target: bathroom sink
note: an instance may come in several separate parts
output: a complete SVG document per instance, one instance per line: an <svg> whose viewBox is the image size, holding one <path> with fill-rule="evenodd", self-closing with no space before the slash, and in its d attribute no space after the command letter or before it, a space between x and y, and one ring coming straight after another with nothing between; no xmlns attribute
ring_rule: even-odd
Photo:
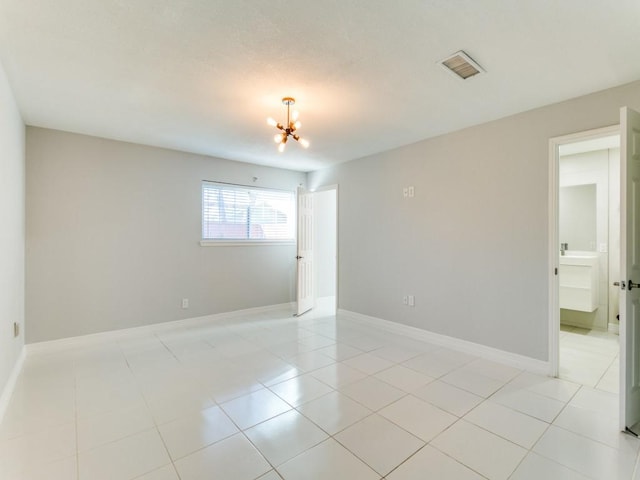
<svg viewBox="0 0 640 480"><path fill-rule="evenodd" d="M598 260L598 256L595 254L565 254L563 257L562 254L559 258L559 263L562 265L577 265L592 266L596 264Z"/></svg>

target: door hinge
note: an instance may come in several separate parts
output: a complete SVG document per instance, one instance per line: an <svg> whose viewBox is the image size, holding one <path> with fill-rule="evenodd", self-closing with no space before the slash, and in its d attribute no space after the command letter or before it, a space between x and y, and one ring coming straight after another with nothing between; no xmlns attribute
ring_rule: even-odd
<svg viewBox="0 0 640 480"><path fill-rule="evenodd" d="M558 275L558 269L557 266L554 270L554 275Z"/></svg>

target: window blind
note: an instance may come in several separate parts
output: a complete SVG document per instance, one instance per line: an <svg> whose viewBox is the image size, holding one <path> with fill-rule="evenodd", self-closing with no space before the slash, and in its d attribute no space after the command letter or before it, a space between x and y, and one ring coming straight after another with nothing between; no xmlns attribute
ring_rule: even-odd
<svg viewBox="0 0 640 480"><path fill-rule="evenodd" d="M206 182L202 183L202 240L242 240L289 241L294 239L295 229L295 192L248 187L246 186Z"/></svg>

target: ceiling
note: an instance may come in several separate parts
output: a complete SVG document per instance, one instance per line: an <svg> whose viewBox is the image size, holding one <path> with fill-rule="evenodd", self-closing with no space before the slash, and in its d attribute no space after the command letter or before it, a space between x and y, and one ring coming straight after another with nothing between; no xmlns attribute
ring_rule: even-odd
<svg viewBox="0 0 640 480"><path fill-rule="evenodd" d="M639 36L640 4L637 0L345 0L230 0L1 0L0 5L0 56L26 124L304 171L310 171L555 102L640 79L637 45ZM266 116L284 120L283 96L295 96L302 126L299 132L312 143L307 151L292 142L281 155L272 140L276 129L266 124ZM448 74L437 62L462 48L488 72L465 81Z"/></svg>

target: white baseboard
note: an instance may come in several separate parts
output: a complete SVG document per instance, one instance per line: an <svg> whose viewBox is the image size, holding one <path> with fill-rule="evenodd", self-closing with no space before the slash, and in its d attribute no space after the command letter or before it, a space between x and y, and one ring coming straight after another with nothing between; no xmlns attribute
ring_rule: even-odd
<svg viewBox="0 0 640 480"><path fill-rule="evenodd" d="M26 348L23 346L5 385L0 396L0 422L2 422L10 401L12 395L15 388L18 377L22 369L26 355Z"/></svg>
<svg viewBox="0 0 640 480"><path fill-rule="evenodd" d="M280 304L251 308L172 321L98 333L33 343L25 345L27 354L34 355L56 352L73 347L94 345L144 335L166 332L178 329L192 327L253 314L271 312L281 310L293 310L293 303Z"/></svg>
<svg viewBox="0 0 640 480"><path fill-rule="evenodd" d="M414 327L346 310L339 309L337 314L346 316L358 322L373 326L386 331L419 339L438 345L493 361L526 370L543 375L550 375L550 366L549 362L544 361L464 340L440 334Z"/></svg>

